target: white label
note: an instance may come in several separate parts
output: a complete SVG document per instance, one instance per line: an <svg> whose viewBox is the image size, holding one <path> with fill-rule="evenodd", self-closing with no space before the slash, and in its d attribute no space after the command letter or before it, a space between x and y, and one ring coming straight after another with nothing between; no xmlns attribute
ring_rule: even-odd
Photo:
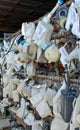
<svg viewBox="0 0 80 130"><path fill-rule="evenodd" d="M71 17L73 22L76 22L76 13L74 9L72 12L72 16Z"/></svg>
<svg viewBox="0 0 80 130"><path fill-rule="evenodd" d="M61 53L63 57L64 55L64 57L68 55L68 54L65 48L63 47L60 48L60 53Z"/></svg>
<svg viewBox="0 0 80 130"><path fill-rule="evenodd" d="M37 33L37 35L41 36L45 30L43 27L38 27L36 31Z"/></svg>

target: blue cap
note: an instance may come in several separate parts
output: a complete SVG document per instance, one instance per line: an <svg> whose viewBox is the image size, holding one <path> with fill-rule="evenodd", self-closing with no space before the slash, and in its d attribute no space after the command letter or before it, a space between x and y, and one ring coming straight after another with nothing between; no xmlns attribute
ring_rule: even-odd
<svg viewBox="0 0 80 130"><path fill-rule="evenodd" d="M58 0L59 5L60 4L63 4L65 2L62 0Z"/></svg>

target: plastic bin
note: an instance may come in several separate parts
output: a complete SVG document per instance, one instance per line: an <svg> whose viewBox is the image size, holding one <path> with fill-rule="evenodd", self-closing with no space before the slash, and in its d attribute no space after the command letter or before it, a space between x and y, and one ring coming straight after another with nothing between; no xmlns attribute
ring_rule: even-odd
<svg viewBox="0 0 80 130"><path fill-rule="evenodd" d="M80 130L80 128L75 128L75 130Z"/></svg>
<svg viewBox="0 0 80 130"><path fill-rule="evenodd" d="M65 89L61 91L61 116L63 117L64 121L68 123L70 121L73 109L73 101L77 94L76 95L77 92L72 91L74 90Z"/></svg>

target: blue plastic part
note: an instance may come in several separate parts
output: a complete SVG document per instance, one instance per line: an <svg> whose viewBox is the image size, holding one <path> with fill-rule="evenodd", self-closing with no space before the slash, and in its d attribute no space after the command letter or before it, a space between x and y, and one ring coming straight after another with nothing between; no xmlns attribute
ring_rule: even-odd
<svg viewBox="0 0 80 130"><path fill-rule="evenodd" d="M59 5L60 4L63 4L65 2L62 0L58 0Z"/></svg>
<svg viewBox="0 0 80 130"><path fill-rule="evenodd" d="M6 33L4 33L4 39L6 39Z"/></svg>
<svg viewBox="0 0 80 130"><path fill-rule="evenodd" d="M21 43L19 44L24 45L25 44L25 40L23 40L19 42Z"/></svg>
<svg viewBox="0 0 80 130"><path fill-rule="evenodd" d="M67 17L68 13L68 7L64 6L60 7L59 7L56 13L56 19L59 19L63 16ZM64 13L63 15L61 14Z"/></svg>
<svg viewBox="0 0 80 130"><path fill-rule="evenodd" d="M17 44L24 45L26 41L25 40L23 35L21 34L20 34L16 37L15 42Z"/></svg>
<svg viewBox="0 0 80 130"><path fill-rule="evenodd" d="M52 45L49 43L43 43L39 45L38 45L41 49L45 50Z"/></svg>

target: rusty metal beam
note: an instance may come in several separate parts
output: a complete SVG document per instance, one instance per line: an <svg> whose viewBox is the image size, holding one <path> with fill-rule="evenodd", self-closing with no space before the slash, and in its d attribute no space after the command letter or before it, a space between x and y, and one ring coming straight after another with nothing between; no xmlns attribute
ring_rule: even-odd
<svg viewBox="0 0 80 130"><path fill-rule="evenodd" d="M38 18L38 15L34 15L34 16L31 15L30 17L26 16L27 17L20 17L22 16L18 17L18 16L14 18L12 17L1 17L0 20L0 25L13 26L13 25L16 26L14 25L19 26L22 24L22 20L24 22L28 21L26 22L33 21Z"/></svg>
<svg viewBox="0 0 80 130"><path fill-rule="evenodd" d="M0 14L0 21L9 20L10 21L14 20L12 21L17 21L18 19L22 19L22 17L21 16L17 17L9 16L11 17L1 16ZM23 18L24 18L24 17L23 16Z"/></svg>
<svg viewBox="0 0 80 130"><path fill-rule="evenodd" d="M10 12L10 11L6 9L2 10L4 9L0 9L0 15L6 16L7 15L12 15L13 17L13 15L17 16L15 15L19 16L23 16L24 15L25 16L29 14L25 13L25 11L23 11L20 13L16 11L14 11ZM31 10L30 13L32 12Z"/></svg>
<svg viewBox="0 0 80 130"><path fill-rule="evenodd" d="M18 31L14 33L9 37L8 36L6 40L9 40L17 35L21 33L21 30L18 30Z"/></svg>
<svg viewBox="0 0 80 130"><path fill-rule="evenodd" d="M45 79L49 79L56 82L60 81L61 83L64 79L64 78L60 76L52 76L40 75L36 74L33 78L35 78L40 79L38 78ZM71 83L80 84L80 80L76 79L70 79L70 81ZM16 72L14 72L14 74L19 75L24 75L24 73Z"/></svg>
<svg viewBox="0 0 80 130"><path fill-rule="evenodd" d="M0 15L4 15L4 16L8 14L9 12L9 10L1 10L0 8Z"/></svg>
<svg viewBox="0 0 80 130"><path fill-rule="evenodd" d="M10 11L5 9L3 10L0 9L0 14L1 16L7 16L8 17L8 16L11 16L12 17L13 16L13 17L16 16L18 18L18 15L19 17L23 17L23 16L26 17L27 15L29 17L36 15L39 17L40 15L44 15L45 14L45 10L41 13L41 11L33 12L31 9L30 11L25 13L25 11L22 11L20 13L14 10L13 11ZM39 16L38 15L39 15Z"/></svg>
<svg viewBox="0 0 80 130"><path fill-rule="evenodd" d="M63 77L55 76L51 76L39 75L35 75L34 78L40 78L45 79L49 79L57 82L58 81L63 81L65 79ZM70 81L71 83L80 84L80 80L74 79L70 79Z"/></svg>
<svg viewBox="0 0 80 130"><path fill-rule="evenodd" d="M59 39L65 36L69 36L71 34L68 32L63 32L60 34L54 34L54 32L51 38L52 39Z"/></svg>
<svg viewBox="0 0 80 130"><path fill-rule="evenodd" d="M30 11L30 7L34 9L39 9L37 8L41 5L39 3L38 5L34 4L34 5L26 2L26 4L21 5L23 4L17 4L10 2L8 2L0 1L0 6L2 6L7 7L5 6L15 8L20 8L18 9L22 8L26 10L28 10L29 9Z"/></svg>
<svg viewBox="0 0 80 130"><path fill-rule="evenodd" d="M48 3L46 3L47 6L45 6L43 7L43 5L42 6L40 4L37 7L36 4L30 4L30 2L26 2L26 4L20 4L20 2L18 4L12 3L12 2L4 2L4 1L0 1L0 6L4 7L5 10L6 10L6 7L10 7L10 8L13 8L10 10L19 9L19 10L23 9L25 11L26 10L26 11L30 11L32 10L37 12L44 12L45 13L48 10L50 9L48 8ZM51 5L50 7L51 8L52 4L50 4ZM42 9L39 9L39 7ZM41 7L40 6L41 6ZM27 12L26 13L27 13Z"/></svg>
<svg viewBox="0 0 80 130"><path fill-rule="evenodd" d="M39 1L33 0L25 0L27 1L23 0L19 0L21 1L18 3L22 4L26 4L26 3L39 5L43 4L44 1L37 0Z"/></svg>
<svg viewBox="0 0 80 130"><path fill-rule="evenodd" d="M3 32L8 32L13 33L11 32L16 32L18 30L16 28L8 27L0 27L0 31Z"/></svg>

